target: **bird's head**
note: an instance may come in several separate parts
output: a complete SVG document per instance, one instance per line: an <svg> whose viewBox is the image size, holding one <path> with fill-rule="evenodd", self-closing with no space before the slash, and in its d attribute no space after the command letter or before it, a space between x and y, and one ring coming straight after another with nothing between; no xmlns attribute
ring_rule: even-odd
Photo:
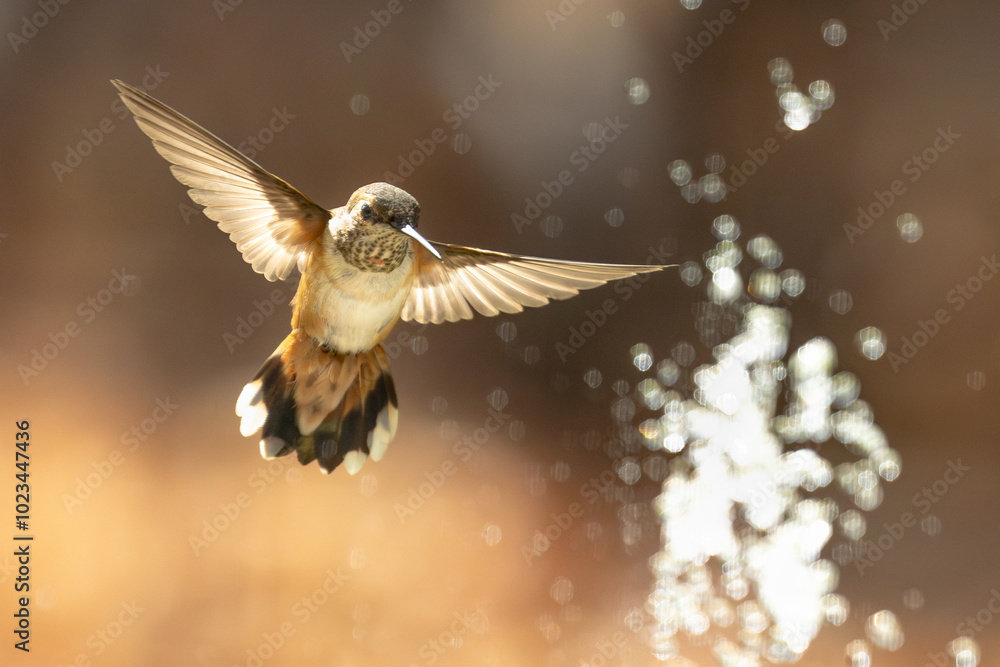
<svg viewBox="0 0 1000 667"><path fill-rule="evenodd" d="M348 202L346 208L359 237L375 240L405 235L415 240L427 249L431 254L440 259L440 255L436 248L417 232L420 208L415 198L404 190L387 183L380 182L367 185L355 191Z"/></svg>

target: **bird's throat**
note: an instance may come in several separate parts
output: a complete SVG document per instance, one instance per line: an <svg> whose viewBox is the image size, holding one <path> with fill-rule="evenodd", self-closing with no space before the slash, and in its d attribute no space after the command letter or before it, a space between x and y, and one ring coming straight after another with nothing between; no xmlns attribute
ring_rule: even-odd
<svg viewBox="0 0 1000 667"><path fill-rule="evenodd" d="M337 249L352 266L366 272L387 273L396 270L405 260L411 240L390 227L369 227L364 229L356 228L342 230L335 242Z"/></svg>

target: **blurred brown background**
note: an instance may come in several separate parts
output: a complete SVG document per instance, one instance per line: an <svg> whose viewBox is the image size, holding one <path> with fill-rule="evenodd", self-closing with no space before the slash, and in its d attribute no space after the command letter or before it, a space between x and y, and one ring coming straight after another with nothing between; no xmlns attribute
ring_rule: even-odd
<svg viewBox="0 0 1000 667"><path fill-rule="evenodd" d="M704 295L669 273L644 283L578 352L560 360L555 348L615 291L612 286L514 317L426 328L399 325L394 369L401 406L400 430L385 459L354 476L259 460L254 441L240 437L233 407L240 389L288 330L290 285L269 284L244 263L227 238L195 210L160 158L115 102L111 77L139 85L235 145L326 207L340 206L361 184L380 180L440 127L447 136L403 184L422 204L421 232L434 240L565 259L644 263L652 248L672 251L672 261L697 260L713 246L711 219L728 212L741 220L743 237L768 233L809 280L807 294L791 307L794 344L820 334L833 340L903 461L903 474L868 520L872 530L920 507L913 498L958 460L971 468L933 507L940 531L911 530L870 571L842 568L840 589L855 605L845 626L825 629L801 664L837 665L868 614L883 607L897 612L908 638L898 653L876 652L876 665L931 665L966 617L985 611L999 585L996 316L1000 282L986 280L960 310L948 296L1000 250L996 186L1000 8L994 3L712 2L692 11L677 2L261 2L253 0L99 3L9 0L1 5L0 273L3 277L2 510L0 661L6 665L654 665L647 647L648 558L660 544L651 514L641 535L620 536L620 507L657 491L649 479L629 487L612 475L610 453L592 438L611 428L612 382L644 377L630 364L629 346L646 341L660 360L681 340L696 341L691 307ZM32 653L13 651L14 421L31 422ZM668 176L672 160L687 159L698 178L712 152L737 165L772 139L779 149L725 202L688 204ZM779 55L791 61L800 90L817 78L831 82L837 101L816 124L797 134L784 130L766 64ZM590 124L609 117L628 127L533 223L518 230L510 220L570 163ZM865 360L852 343L859 328L880 326L893 353L941 308L950 317L905 366ZM843 229L898 178L907 189L853 244ZM531 539L576 501L585 508L543 554L530 556ZM959 137L913 182L903 167L949 128ZM734 17L689 64L675 59L728 8ZM925 233L916 243L904 243L894 221L904 211L918 215ZM975 634L988 665L1000 649L996 621ZM834 17L845 22L848 40L837 48L824 42L820 26ZM342 46L379 17L386 25L347 59ZM467 103L467 119L445 114L482 86L480 78L500 84ZM646 80L649 100L631 104L625 84L635 76ZM849 291L854 307L840 315L828 303L836 290ZM903 593L916 587L925 601L918 609L904 605ZM683 646L689 660L712 664L702 648ZM594 367L604 380L594 391L582 379ZM477 451L455 443L478 436L485 441ZM240 317L255 324L248 338L238 332Z"/></svg>

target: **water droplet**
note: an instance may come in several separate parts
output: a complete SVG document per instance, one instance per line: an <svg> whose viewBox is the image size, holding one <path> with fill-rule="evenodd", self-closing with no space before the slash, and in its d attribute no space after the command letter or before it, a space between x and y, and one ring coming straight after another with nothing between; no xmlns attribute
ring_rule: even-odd
<svg viewBox="0 0 1000 667"><path fill-rule="evenodd" d="M775 85L790 84L793 78L793 70L791 64L787 59L779 57L771 60L768 64L768 69L771 82Z"/></svg>
<svg viewBox="0 0 1000 667"><path fill-rule="evenodd" d="M803 112L803 110L797 110L786 113L784 117L784 122L787 127L794 131L801 131L807 128L810 123L810 116L808 112Z"/></svg>
<svg viewBox="0 0 1000 667"><path fill-rule="evenodd" d="M537 364L540 359L541 355L540 347L534 345L529 345L524 348L523 354L523 358L526 364L531 365Z"/></svg>
<svg viewBox="0 0 1000 667"><path fill-rule="evenodd" d="M368 474L361 479L361 494L366 497L371 497L376 493L378 486L378 481L376 475Z"/></svg>
<svg viewBox="0 0 1000 667"><path fill-rule="evenodd" d="M452 149L456 154L463 155L469 152L472 146L472 141L470 136L464 133L460 133L453 136L451 142Z"/></svg>
<svg viewBox="0 0 1000 667"><path fill-rule="evenodd" d="M756 269L751 276L749 286L750 293L758 300L765 303L771 303L777 299L781 293L781 281L776 273L768 269Z"/></svg>
<svg viewBox="0 0 1000 667"><path fill-rule="evenodd" d="M515 339L517 334L517 329L515 323L509 320L504 320L497 324L496 331L497 335L505 342L509 343Z"/></svg>
<svg viewBox="0 0 1000 667"><path fill-rule="evenodd" d="M645 372L652 366L653 360L653 356L651 347L644 343L639 343L630 347L630 353L633 363L638 370Z"/></svg>
<svg viewBox="0 0 1000 667"><path fill-rule="evenodd" d="M719 240L734 241L739 237L741 229L739 223L733 215L725 214L717 217L713 220L712 227L712 232Z"/></svg>
<svg viewBox="0 0 1000 667"><path fill-rule="evenodd" d="M648 83L642 78L636 77L628 80L625 84L628 100L632 105L640 105L644 103L649 99L650 91Z"/></svg>
<svg viewBox="0 0 1000 667"><path fill-rule="evenodd" d="M811 103L816 109L825 110L832 107L835 98L833 88L831 84L824 80L818 80L809 84L808 90L811 98Z"/></svg>
<svg viewBox="0 0 1000 667"><path fill-rule="evenodd" d="M441 396L437 396L432 399L432 412L439 417L444 415L446 413L448 406L448 400Z"/></svg>
<svg viewBox="0 0 1000 667"><path fill-rule="evenodd" d="M634 402L628 398L620 398L611 405L611 413L614 419L621 423L630 423L635 414L636 409Z"/></svg>
<svg viewBox="0 0 1000 667"><path fill-rule="evenodd" d="M920 525L922 531L930 537L935 537L940 534L942 526L940 518L933 514L929 514L922 518Z"/></svg>
<svg viewBox="0 0 1000 667"><path fill-rule="evenodd" d="M426 352L429 346L427 338L418 334L411 339L411 348L414 354L420 355Z"/></svg>
<svg viewBox="0 0 1000 667"><path fill-rule="evenodd" d="M487 546L495 546L502 540L502 531L500 527L495 524L489 523L484 526L482 537Z"/></svg>
<svg viewBox="0 0 1000 667"><path fill-rule="evenodd" d="M509 399L507 392L503 388L497 387L491 391L487 398L488 403L496 410L501 411L507 406Z"/></svg>
<svg viewBox="0 0 1000 667"><path fill-rule="evenodd" d="M800 110L804 107L809 104L805 96L797 90L790 90L781 95L779 99L779 104L781 108L787 111L792 112Z"/></svg>
<svg viewBox="0 0 1000 667"><path fill-rule="evenodd" d="M838 517L838 522L845 537L850 540L855 541L859 540L865 534L867 526L864 516L856 510L847 510Z"/></svg>
<svg viewBox="0 0 1000 667"><path fill-rule="evenodd" d="M847 35L846 27L843 22L837 19L830 19L822 24L822 33L824 41L832 46L840 46L846 41Z"/></svg>
<svg viewBox="0 0 1000 667"><path fill-rule="evenodd" d="M692 183L688 183L681 188L681 196L689 203L697 203L702 198L702 191L700 186L700 182L696 182Z"/></svg>
<svg viewBox="0 0 1000 667"><path fill-rule="evenodd" d="M702 197L712 204L722 200L726 195L727 189L725 183L719 175L715 174L707 174L699 179L698 184L698 188Z"/></svg>
<svg viewBox="0 0 1000 667"><path fill-rule="evenodd" d="M349 557L349 566L353 569L361 569L365 567L367 563L367 556L364 548L359 547L351 550Z"/></svg>
<svg viewBox="0 0 1000 667"><path fill-rule="evenodd" d="M565 482L570 477L571 471L571 467L566 461L556 461L551 468L550 473L553 480L560 483Z"/></svg>
<svg viewBox="0 0 1000 667"><path fill-rule="evenodd" d="M624 221L624 212L619 208L616 207L608 210L605 214L605 219L608 225L614 228L620 227Z"/></svg>
<svg viewBox="0 0 1000 667"><path fill-rule="evenodd" d="M844 290L838 290L831 293L828 302L831 310L840 315L844 315L850 311L853 304L853 300L851 294Z"/></svg>
<svg viewBox="0 0 1000 667"><path fill-rule="evenodd" d="M834 626L838 626L844 623L848 618L850 609L848 601L844 596L836 594L827 594L822 598L821 602L824 614L827 622Z"/></svg>
<svg viewBox="0 0 1000 667"><path fill-rule="evenodd" d="M902 647L904 640L904 635L898 619L890 610L880 610L867 618L865 630L867 637L878 647L890 651L895 651Z"/></svg>
<svg viewBox="0 0 1000 667"><path fill-rule="evenodd" d="M623 186L630 189L635 187L639 181L639 170L634 167L623 167L619 172L619 179Z"/></svg>
<svg viewBox="0 0 1000 667"><path fill-rule="evenodd" d="M657 366L657 377L660 383L665 386L671 386L676 383L679 378L680 369L675 361L671 359L663 359Z"/></svg>
<svg viewBox="0 0 1000 667"><path fill-rule="evenodd" d="M709 298L716 303L729 303L733 301L741 294L743 286L742 280L740 274L732 268L728 267L724 267L713 272L712 281L709 285Z"/></svg>
<svg viewBox="0 0 1000 667"><path fill-rule="evenodd" d="M986 376L984 372L980 371L975 371L968 374L967 381L968 386L974 390L979 391L985 387L986 381Z"/></svg>
<svg viewBox="0 0 1000 667"><path fill-rule="evenodd" d="M783 260L782 252L775 241L766 235L761 234L754 237L747 243L747 250L751 256L765 267L769 269L777 269L781 264Z"/></svg>
<svg viewBox="0 0 1000 667"><path fill-rule="evenodd" d="M893 481L898 478L901 472L901 456L896 450L890 449L882 449L873 453L870 458L871 462L876 468L880 477L889 482Z"/></svg>
<svg viewBox="0 0 1000 667"><path fill-rule="evenodd" d="M979 645L971 638L963 636L955 639L949 643L947 647L948 653L954 657L955 661L956 667L977 667L981 658L981 653Z"/></svg>
<svg viewBox="0 0 1000 667"><path fill-rule="evenodd" d="M680 0L680 4L685 8L691 10L697 9L702 5L702 0Z"/></svg>
<svg viewBox="0 0 1000 667"><path fill-rule="evenodd" d="M636 388L637 393L641 396L646 407L652 410L660 410L666 401L666 394L658 381L652 378L646 378L639 383Z"/></svg>
<svg viewBox="0 0 1000 667"><path fill-rule="evenodd" d="M910 588L905 591L903 595L903 603L906 608L912 611L917 611L923 607L925 601L922 592L916 588Z"/></svg>
<svg viewBox="0 0 1000 667"><path fill-rule="evenodd" d="M585 372L583 377L584 381L590 388L595 389L602 383L602 375L600 371L594 367Z"/></svg>
<svg viewBox="0 0 1000 667"><path fill-rule="evenodd" d="M786 294L794 298L799 296L804 292L806 285L806 279L800 271L793 269L787 269L778 274L782 281L782 288Z"/></svg>
<svg viewBox="0 0 1000 667"><path fill-rule="evenodd" d="M700 283L703 277L703 271L700 265L697 262L689 261L682 264L680 268L680 276L683 282L689 286L694 286Z"/></svg>
<svg viewBox="0 0 1000 667"><path fill-rule="evenodd" d="M621 27L625 21L625 14L619 10L615 10L609 14L608 18L610 23L612 27L617 28Z"/></svg>
<svg viewBox="0 0 1000 667"><path fill-rule="evenodd" d="M923 233L922 223L913 213L904 213L897 217L896 224L902 240L908 243L914 243L922 237Z"/></svg>
<svg viewBox="0 0 1000 667"><path fill-rule="evenodd" d="M858 331L855 337L855 344L862 355L869 359L874 360L881 358L886 350L886 339L884 333L878 328L869 326Z"/></svg>
<svg viewBox="0 0 1000 667"><path fill-rule="evenodd" d="M683 186L687 184L692 177L692 171L690 166L685 160L675 160L668 165L668 170L672 181L678 186Z"/></svg>
<svg viewBox="0 0 1000 667"><path fill-rule="evenodd" d="M349 107L354 114L360 116L367 114L370 109L371 105L369 98L365 95L359 93L352 96L349 102Z"/></svg>
<svg viewBox="0 0 1000 667"><path fill-rule="evenodd" d="M550 588L550 595L554 601L561 605L565 605L572 600L574 593L574 588L571 580L565 577L558 577Z"/></svg>
<svg viewBox="0 0 1000 667"><path fill-rule="evenodd" d="M694 361L696 354L694 346L690 342L683 341L676 344L671 351L671 358L681 366L688 367Z"/></svg>
<svg viewBox="0 0 1000 667"><path fill-rule="evenodd" d="M651 480L655 482L661 482L665 478L669 468L669 464L665 458L661 456L652 456L644 461L642 467L644 474Z"/></svg>
<svg viewBox="0 0 1000 667"><path fill-rule="evenodd" d="M635 457L627 457L620 462L617 472L620 479L627 484L632 485L640 480L642 472L640 465Z"/></svg>
<svg viewBox="0 0 1000 667"><path fill-rule="evenodd" d="M849 667L871 667L871 649L869 644L863 640L855 640L846 645L846 651L847 663Z"/></svg>
<svg viewBox="0 0 1000 667"><path fill-rule="evenodd" d="M515 419L510 422L508 433L509 436L512 441L519 441L523 439L526 433L526 427L523 421Z"/></svg>
<svg viewBox="0 0 1000 667"><path fill-rule="evenodd" d="M562 219L558 216L550 215L544 218L541 223L541 229L544 235L550 238L557 238L562 233L564 226Z"/></svg>
<svg viewBox="0 0 1000 667"><path fill-rule="evenodd" d="M713 153L706 156L704 163L710 174L721 174L725 168L726 164L725 158L719 153Z"/></svg>
<svg viewBox="0 0 1000 667"><path fill-rule="evenodd" d="M606 129L604 123L596 120L589 123L583 127L583 134L587 140L592 143L599 139L603 139Z"/></svg>
<svg viewBox="0 0 1000 667"><path fill-rule="evenodd" d="M849 406L859 397L861 387L857 375L847 371L842 371L833 376L831 389L832 393L833 405L839 409L843 409Z"/></svg>

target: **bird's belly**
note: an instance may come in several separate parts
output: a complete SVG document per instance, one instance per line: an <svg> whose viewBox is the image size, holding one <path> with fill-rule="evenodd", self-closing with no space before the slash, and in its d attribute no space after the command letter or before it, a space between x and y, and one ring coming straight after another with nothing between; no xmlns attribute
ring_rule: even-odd
<svg viewBox="0 0 1000 667"><path fill-rule="evenodd" d="M302 324L307 333L341 353L354 353L368 350L384 339L397 320L408 295L411 279L407 271L395 271L390 273L359 273L348 277L341 275L337 281L322 280L313 281L301 305L303 312Z"/></svg>

